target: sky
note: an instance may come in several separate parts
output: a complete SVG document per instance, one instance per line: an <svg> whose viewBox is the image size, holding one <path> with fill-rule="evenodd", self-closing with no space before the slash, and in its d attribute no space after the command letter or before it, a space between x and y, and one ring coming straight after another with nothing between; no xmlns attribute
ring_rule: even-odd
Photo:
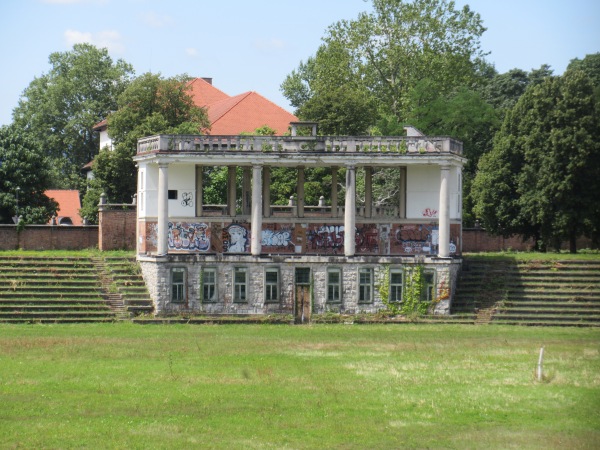
<svg viewBox="0 0 600 450"><path fill-rule="evenodd" d="M23 90L37 77L50 72L48 60L51 53L70 51L75 43L86 42L108 49L112 60L122 59L132 65L137 76L150 71L168 77L184 74L192 76L213 78L213 85L230 96L253 90L293 113L292 108L279 89L287 74L316 52L328 27L338 21L356 19L361 12L371 11L371 2L362 0L51 0L0 0L0 49L2 53L2 68L0 72L0 125L9 124ZM513 68L530 70L548 63L557 75L562 74L570 61L600 51L600 0L456 0L457 6L469 5L472 10L480 14L487 29L481 39L482 49L490 53L487 58L501 74Z"/></svg>

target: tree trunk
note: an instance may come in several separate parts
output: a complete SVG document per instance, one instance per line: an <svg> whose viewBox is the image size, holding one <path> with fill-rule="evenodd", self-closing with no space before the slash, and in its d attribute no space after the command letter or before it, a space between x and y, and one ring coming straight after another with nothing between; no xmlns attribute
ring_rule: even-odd
<svg viewBox="0 0 600 450"><path fill-rule="evenodd" d="M575 233L571 233L570 235L569 242L569 250L571 254L573 254L577 253L577 246L576 239L577 237Z"/></svg>

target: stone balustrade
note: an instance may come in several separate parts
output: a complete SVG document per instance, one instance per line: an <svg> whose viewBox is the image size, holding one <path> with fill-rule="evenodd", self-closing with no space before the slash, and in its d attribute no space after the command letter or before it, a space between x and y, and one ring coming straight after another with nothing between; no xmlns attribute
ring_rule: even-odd
<svg viewBox="0 0 600 450"><path fill-rule="evenodd" d="M430 137L394 136L390 137L374 136L355 137L333 136L221 136L199 135L157 135L139 139L137 149L137 154L141 154L157 152L179 152L192 153L215 152L256 152L260 153L277 152L283 153L288 152L343 153L391 153L415 155L420 154L447 154L462 155L462 143L449 137Z"/></svg>

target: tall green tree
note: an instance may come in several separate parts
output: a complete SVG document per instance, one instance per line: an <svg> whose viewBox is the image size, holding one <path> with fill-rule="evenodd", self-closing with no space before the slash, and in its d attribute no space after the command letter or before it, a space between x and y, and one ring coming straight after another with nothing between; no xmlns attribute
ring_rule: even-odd
<svg viewBox="0 0 600 450"><path fill-rule="evenodd" d="M123 91L129 82L133 73L133 67L121 60L113 61L108 54L107 49L99 49L89 44L75 44L71 51L52 53L49 57L50 71L33 80L24 91L18 105L13 112L13 120L16 125L30 133L40 142L50 160L53 168L52 187L59 188L79 188L80 172L82 166L92 160L98 152L99 144L97 133L93 132L93 126L117 108L117 98Z"/></svg>
<svg viewBox="0 0 600 450"><path fill-rule="evenodd" d="M600 140L598 106L592 81L582 70L567 70L563 76L547 78L539 84L530 86L505 118L502 128L496 136L493 150L482 158L474 184L475 210L488 230L505 235L520 233L527 237L534 237L542 249L549 245L557 246L563 241L568 241L571 252L576 252L576 238L582 234L592 235L599 230L600 210L596 199L600 183Z"/></svg>
<svg viewBox="0 0 600 450"><path fill-rule="evenodd" d="M41 145L33 137L28 135L14 125L0 127L0 223L13 223L12 217L21 215L26 223L47 223L52 215L56 214L57 206L56 202L48 198L43 192L50 187L50 176L48 168L48 160L44 154Z"/></svg>
<svg viewBox="0 0 600 450"><path fill-rule="evenodd" d="M409 102L409 92L419 81L428 78L439 93L448 93L459 86L472 83L478 78L478 70L484 55L480 48L479 38L485 30L480 17L466 6L459 10L455 8L455 3L442 0L415 0L410 2L398 0L372 0L373 12L360 14L356 20L340 21L330 26L315 57L302 64L283 81L282 90L284 94L301 113L304 104L315 98L336 92L340 86L347 85L359 98L368 92L371 101L376 99L380 116L393 115L402 123L414 105ZM373 117L372 124L376 123L377 117Z"/></svg>
<svg viewBox="0 0 600 450"><path fill-rule="evenodd" d="M114 142L114 151L104 150L94 159L93 168L95 179L84 199L83 214L93 222L97 216L96 199L103 190L111 203L130 203L136 190L137 172L132 158L136 152L138 138L156 134L200 134L201 130L208 128L210 124L205 110L196 106L190 94L187 75L164 79L160 74L146 73L132 81L119 97L117 110L109 115L107 120L108 132Z"/></svg>

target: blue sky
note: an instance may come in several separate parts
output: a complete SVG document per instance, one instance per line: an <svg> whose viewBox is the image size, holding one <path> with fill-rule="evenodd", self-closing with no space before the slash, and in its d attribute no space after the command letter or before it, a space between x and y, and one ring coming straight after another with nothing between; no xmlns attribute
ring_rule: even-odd
<svg viewBox="0 0 600 450"><path fill-rule="evenodd" d="M48 57L51 53L69 51L76 42L89 42L99 47L107 47L113 60L120 58L132 64L138 76L148 71L159 72L166 77L186 73L193 76L212 77L214 86L231 95L255 90L291 112L291 107L278 89L285 76L315 52L328 26L340 20L357 18L359 12L370 10L370 3L362 0L96 0L1 0L0 5L0 36L3 66L0 72L0 125L8 124L22 92L33 79L49 71ZM596 0L455 0L458 6L466 4L481 15L487 30L482 39L482 46L500 73L514 68L529 70L545 63L550 64L556 74L561 74L571 59L600 51L600 3Z"/></svg>

